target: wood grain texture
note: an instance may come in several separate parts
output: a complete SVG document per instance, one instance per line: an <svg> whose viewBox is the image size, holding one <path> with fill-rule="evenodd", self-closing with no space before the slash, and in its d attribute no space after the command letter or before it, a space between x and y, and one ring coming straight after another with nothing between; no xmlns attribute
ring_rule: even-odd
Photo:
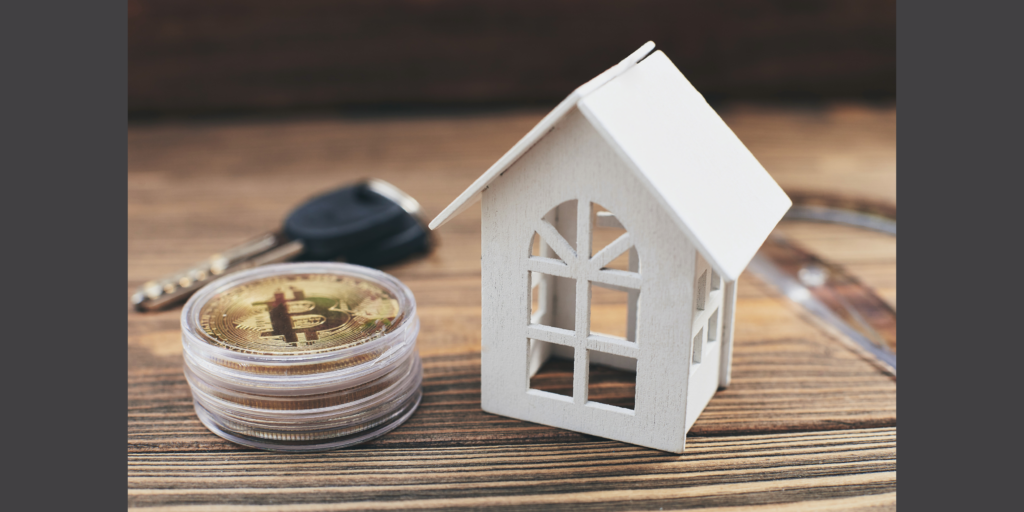
<svg viewBox="0 0 1024 512"><path fill-rule="evenodd" d="M896 95L896 2L892 0L835 0L828 2L733 0L714 2L647 0L629 2L556 0L432 0L296 0L284 3L256 0L131 0L128 4L128 109L135 114L183 113L392 104L455 104L555 102L650 39L658 44L703 94L729 98L808 97L823 98L877 96L892 98Z"/></svg>
<svg viewBox="0 0 1024 512"><path fill-rule="evenodd" d="M237 503L277 510L348 510L473 508L487 506L504 509L559 505L570 502L603 510L649 510L700 507L759 506L765 508L805 500L808 510L844 504L849 510L874 505L895 506L895 428L701 438L695 439L684 457L608 441L585 440L574 443L543 443L386 449L370 446L315 455L288 456L255 452L225 452L137 454L129 456L129 498L135 506L158 506L167 510L238 510Z"/></svg>
<svg viewBox="0 0 1024 512"><path fill-rule="evenodd" d="M324 190L372 175L391 181L420 199L428 213L437 213L523 134L545 113L540 111L387 119L310 118L278 121L130 124L128 136L128 266L126 292L128 369L128 506L173 509L236 510L256 506L269 510L373 509L374 508L534 508L564 505L597 509L681 509L683 506L732 509L851 510L895 507L896 383L813 325L754 276L740 277L732 386L716 395L692 429L684 456L672 455L480 412L480 207L472 208L441 230L438 248L432 254L386 270L410 286L419 304L423 324L418 348L424 360L424 392L422 407L403 427L367 445L311 456L255 452L221 440L197 422L183 375L178 310L142 315L129 309L127 297L142 282L275 226L300 201ZM895 110L842 104L818 110L739 105L719 110L737 133L780 184L802 190L832 191L884 200L895 197ZM895 298L895 241L828 225L783 222L785 234Z"/></svg>

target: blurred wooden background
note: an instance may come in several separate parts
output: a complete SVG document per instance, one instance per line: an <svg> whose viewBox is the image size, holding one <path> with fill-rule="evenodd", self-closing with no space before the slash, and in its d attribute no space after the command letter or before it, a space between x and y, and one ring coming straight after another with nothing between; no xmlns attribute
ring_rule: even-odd
<svg viewBox="0 0 1024 512"><path fill-rule="evenodd" d="M892 0L727 0L712 2L657 0L624 1L540 0L297 0L285 3L262 0L129 0L128 5L128 109L132 116L208 114L276 110L396 106L554 103L649 40L654 40L702 93L711 100L776 99L896 98L896 2Z"/></svg>
<svg viewBox="0 0 1024 512"><path fill-rule="evenodd" d="M429 215L435 215L571 91L651 39L664 50L788 193L838 195L896 205L896 25L894 0L724 0L715 2L538 0L294 0L128 0L128 256L126 293L128 372L128 506L165 510L341 510L505 507L621 510L724 507L730 510L839 510L896 508L896 382L809 321L807 314L747 272L741 279L732 387L719 392L691 430L685 455L678 456L483 413L479 408L480 280L479 206L473 207L439 232L440 244L430 255L384 269L407 283L417 297L423 327L417 344L425 367L423 404L407 424L372 443L322 454L289 455L254 451L221 440L198 423L182 371L179 308L147 315L132 311L127 298L138 285L276 226L296 203L368 175L385 179L416 195ZM850 272L896 307L896 239L842 226L786 221L776 231Z"/></svg>

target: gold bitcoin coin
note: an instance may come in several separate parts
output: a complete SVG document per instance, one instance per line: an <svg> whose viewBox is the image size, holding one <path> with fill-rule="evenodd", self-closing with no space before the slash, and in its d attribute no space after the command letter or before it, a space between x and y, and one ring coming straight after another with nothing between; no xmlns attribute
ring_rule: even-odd
<svg viewBox="0 0 1024 512"><path fill-rule="evenodd" d="M400 305L393 295L375 283L358 278L328 274L292 274L273 276L242 283L211 298L200 310L200 323L207 342L231 350L245 353L269 355L295 355L319 353L353 347L378 338L399 325Z"/></svg>

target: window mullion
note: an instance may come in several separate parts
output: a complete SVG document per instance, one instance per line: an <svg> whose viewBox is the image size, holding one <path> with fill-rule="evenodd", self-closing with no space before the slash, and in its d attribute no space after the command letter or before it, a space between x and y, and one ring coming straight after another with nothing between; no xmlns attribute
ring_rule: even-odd
<svg viewBox="0 0 1024 512"><path fill-rule="evenodd" d="M592 244L592 203L588 200L580 197L577 201L577 239L576 250L581 263L591 258Z"/></svg>
<svg viewBox="0 0 1024 512"><path fill-rule="evenodd" d="M592 229L591 212L592 206L589 200L585 198L577 198L577 233L576 250L577 260L574 265L575 269L580 274L576 276L576 299L575 332L576 342L573 385L573 397L575 405L582 406L587 402L589 387L589 352L587 348L587 338L590 332L591 288L587 277L592 248Z"/></svg>
<svg viewBox="0 0 1024 512"><path fill-rule="evenodd" d="M618 237L617 239L593 256L590 267L594 270L598 270L607 265L613 260L631 248L633 244L631 236L628 232Z"/></svg>
<svg viewBox="0 0 1024 512"><path fill-rule="evenodd" d="M567 263L576 258L576 253L572 248L568 241L566 241L554 226L548 221L541 219L536 225L536 233L540 236L542 241L560 258Z"/></svg>
<svg viewBox="0 0 1024 512"><path fill-rule="evenodd" d="M576 336L571 331L539 324L532 324L527 326L526 330L526 334L528 338L555 344L575 347L577 344Z"/></svg>
<svg viewBox="0 0 1024 512"><path fill-rule="evenodd" d="M642 281L639 273L619 270L591 270L584 278L612 289L624 291L640 290Z"/></svg>
<svg viewBox="0 0 1024 512"><path fill-rule="evenodd" d="M551 258L539 257L531 257L527 259L526 267L529 271L569 278L575 278L571 267L562 261Z"/></svg>

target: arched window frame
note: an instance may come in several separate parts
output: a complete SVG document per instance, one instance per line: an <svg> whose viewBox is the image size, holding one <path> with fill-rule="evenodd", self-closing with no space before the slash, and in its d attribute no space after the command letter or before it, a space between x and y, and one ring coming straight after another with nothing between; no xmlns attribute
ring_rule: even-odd
<svg viewBox="0 0 1024 512"><path fill-rule="evenodd" d="M573 348L574 365L572 402L578 406L594 406L632 414L634 410L587 402L590 353L595 352L639 360L640 333L636 331L636 318L638 314L638 297L642 287L638 253L633 236L628 230L595 254L591 255L594 221L610 226L622 224L610 213L602 212L600 216L594 215L592 202L587 198L578 198L576 208L576 249L566 240L548 218L539 218L533 223L530 243L532 247L532 232L536 234L556 258L543 255L534 255L527 250L528 290L539 287L543 300L548 285L538 276L545 275L575 279L575 330L570 330L537 323L540 317L548 313L546 301L541 300L541 309L528 317L525 338ZM631 340L591 332L591 283L630 293L630 322L633 335ZM631 253L630 271L604 268L612 261L627 251ZM562 400L570 398L534 390L528 390Z"/></svg>

